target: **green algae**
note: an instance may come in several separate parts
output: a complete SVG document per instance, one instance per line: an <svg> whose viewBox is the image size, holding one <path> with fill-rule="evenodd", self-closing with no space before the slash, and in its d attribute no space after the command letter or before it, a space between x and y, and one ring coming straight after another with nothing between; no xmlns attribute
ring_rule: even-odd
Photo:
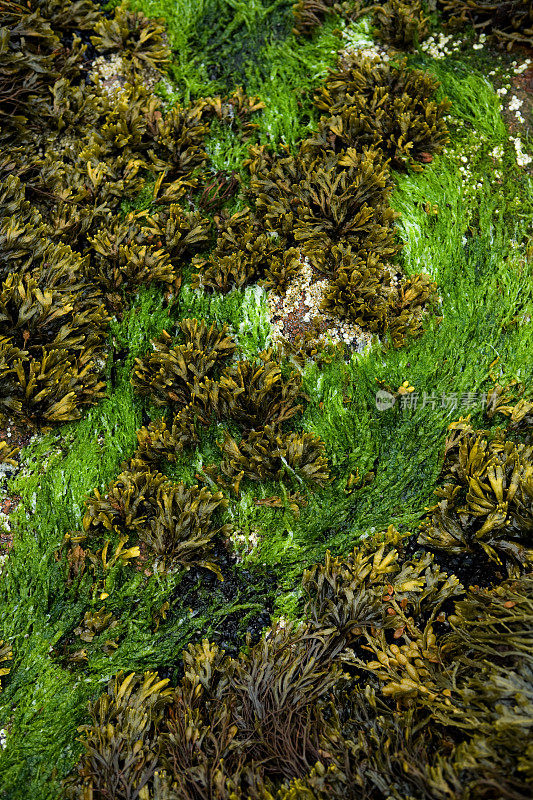
<svg viewBox="0 0 533 800"><path fill-rule="evenodd" d="M312 91L335 63L342 41L339 36L341 22L337 19L329 20L312 41L301 41L291 31L292 15L290 2L265 3L239 3L240 19L230 0L204 0L197 2L186 0L170 3L165 0L138 1L132 5L142 7L146 14L165 17L174 60L171 72L175 84L172 91L161 87L163 96L185 100L230 91L238 85L245 85L248 95L257 95L266 105L266 109L257 121L259 125L258 141L276 145L284 143L293 146L313 128L317 118L311 102ZM213 131L207 145L215 163L226 169L240 166L242 149L230 132L221 131L219 137ZM234 50L236 59L241 60L247 37L253 41L254 51L238 69L210 78L209 58L219 65L224 60L216 36L219 27L227 48ZM257 20L270 29L273 14L279 21L277 33L263 39L257 29ZM229 11L236 24L230 29L225 22Z"/></svg>
<svg viewBox="0 0 533 800"><path fill-rule="evenodd" d="M324 438L335 481L326 489L305 495L308 504L296 516L280 482L248 488L230 506L229 515L241 532L258 539L258 547L243 557L243 569L265 564L276 569L281 590L275 600L277 613L297 615L299 607L297 584L303 569L321 558L327 548L344 554L369 533L393 522L400 529L415 529L439 479L446 426L462 409L440 406L440 397L472 393L478 399L464 412L479 415L491 368L502 381L515 377L531 385L532 299L531 268L519 254L531 217L530 180L513 167L495 93L485 79L448 63L430 66L453 101L453 116L459 120L450 152L435 159L422 174L398 176L392 203L403 215L398 227L404 243L402 266L408 274L426 268L440 285L442 323L433 323L422 339L399 351L374 347L367 353L304 370L304 384L310 400L299 426ZM128 385L133 361L163 329L171 330L178 319L191 315L232 324L245 357L253 357L269 343L264 292L251 287L218 298L184 287L170 314L157 289L141 290L130 314L111 326L115 355L106 366L113 383L107 397L78 423L66 425L29 446L24 453L25 471L10 487L23 498L14 522L18 531L8 570L2 573L2 637L13 639L15 662L9 684L0 698L1 718L11 726L6 749L0 756L1 787L7 798L57 798L59 782L79 756L74 730L85 718L85 700L96 696L116 669L174 668L184 645L221 630L223 615L258 611L260 598L230 601L220 592L205 590L194 616L177 602L173 617L154 634L152 613L179 590L183 575L151 580L142 586L143 603L136 603L140 579L118 575L109 608L121 615L120 647L110 657L95 650L80 677L62 667L49 653L72 629L91 600L88 584L75 591L65 586L63 567L53 558L65 532L79 527L85 496L95 487L102 488L117 475L119 464L133 452L143 409ZM339 42L330 23L313 42L289 48L289 40L261 45L263 67L248 72L246 89L268 103L258 134L260 141L294 143L313 126L309 101L295 96L296 86L305 92L321 80ZM143 3L145 13L168 15L171 43L181 54L177 73L191 95L219 84L200 75L186 56L205 8L200 2L168 5ZM379 380L396 390L407 378L418 395L438 398L419 408L378 411L374 399ZM457 155L478 141L480 131L487 137L473 159L472 183L482 187L473 191L459 180ZM217 431L211 431L195 453L193 465L178 463L175 475L192 479L195 466L213 459ZM228 135L215 132L207 150L215 154L218 136L226 138L219 151L221 168L229 153L238 167L243 145ZM490 185L491 149L504 143L503 184ZM373 481L347 494L347 480L357 470L360 476L374 471ZM275 494L284 499L283 508L270 508L254 503ZM439 206L436 215L424 209L427 204ZM265 63L274 65L267 80Z"/></svg>

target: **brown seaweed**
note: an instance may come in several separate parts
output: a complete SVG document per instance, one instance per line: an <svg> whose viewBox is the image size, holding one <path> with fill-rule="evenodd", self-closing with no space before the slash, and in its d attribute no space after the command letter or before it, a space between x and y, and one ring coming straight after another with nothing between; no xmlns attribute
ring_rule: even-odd
<svg viewBox="0 0 533 800"><path fill-rule="evenodd" d="M433 549L442 549L450 554L483 552L489 559L499 564L504 563L511 575L516 575L518 570L531 562L530 536L533 529L533 445L514 441L508 438L505 430L499 429L491 432L475 430L466 419L451 424L446 446L446 457L443 469L443 485L436 490L439 502L430 509L430 517L421 529L420 542ZM524 402L519 411L528 409Z"/></svg>
<svg viewBox="0 0 533 800"><path fill-rule="evenodd" d="M345 54L339 67L333 71L315 98L316 107L330 116L323 120L320 127L320 135L325 142L332 136L341 141L335 147L379 147L395 166L410 166L419 170L423 154L439 153L448 140L448 132L444 118L450 107L450 102L433 100L439 82L421 70L407 69L404 63L397 66L369 58L360 59L353 54Z"/></svg>
<svg viewBox="0 0 533 800"><path fill-rule="evenodd" d="M503 796L524 800L528 793L532 695L530 682L533 614L531 576L524 574L493 587L463 587L456 577L440 570L429 553L408 556L408 535L390 528L385 533L362 542L346 559L327 557L304 574L305 619L300 623L282 622L270 626L259 643L233 659L207 641L189 647L183 654L184 674L173 693L168 692L153 712L152 704L165 684L150 674L143 680L155 692L143 691L142 676L119 677L91 708L91 723L83 728L84 750L76 773L66 781L67 797L80 799L85 791L104 798L120 775L126 777L118 796L126 798L144 778L149 795L201 800L207 791L218 800L243 796L289 800L300 798L420 797L426 799L467 796L479 800ZM145 720L153 720L150 742L154 760L147 766L144 729L116 715L124 695L132 708L145 707ZM124 750L113 758L118 730Z"/></svg>
<svg viewBox="0 0 533 800"><path fill-rule="evenodd" d="M148 19L141 11L129 11L127 2L123 2L115 8L113 17L108 19L102 18L93 26L97 36L91 37L91 41L98 51L104 54L120 53L127 61L134 71L142 71L148 67L154 70L163 71L170 61L170 50L166 41L166 35L163 20Z"/></svg>
<svg viewBox="0 0 533 800"><path fill-rule="evenodd" d="M490 31L495 40L505 45L510 50L516 45L532 46L533 42L533 9L529 0L510 0L491 2L484 0L439 0L438 5L442 10L452 28L459 28L467 24L471 24L484 32Z"/></svg>
<svg viewBox="0 0 533 800"><path fill-rule="evenodd" d="M83 523L86 534L104 540L108 532L122 536L121 541L135 542L140 546L142 554L152 558L160 570L184 566L198 565L218 572L218 568L210 559L214 536L227 535L230 528L226 525L219 525L214 518L214 513L219 507L223 508L227 503L220 492L214 494L199 486L188 487L181 483L173 483L161 473L154 472L134 462L133 469L122 473L109 487L104 497L97 490L87 502L87 509Z"/></svg>
<svg viewBox="0 0 533 800"><path fill-rule="evenodd" d="M378 29L378 36L384 41L402 50L411 50L427 37L429 30L428 21L423 12L423 7L419 0L388 0L384 4L376 7L373 14L372 22Z"/></svg>

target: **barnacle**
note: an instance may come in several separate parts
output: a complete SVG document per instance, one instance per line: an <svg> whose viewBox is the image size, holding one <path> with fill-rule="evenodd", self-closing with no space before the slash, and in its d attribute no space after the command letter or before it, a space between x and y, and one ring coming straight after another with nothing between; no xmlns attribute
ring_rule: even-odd
<svg viewBox="0 0 533 800"><path fill-rule="evenodd" d="M315 104L319 110L327 112L328 116L320 121L318 141L335 141L335 147L379 147L395 166L409 166L422 169L416 162L424 158L424 154L439 153L448 140L448 132L444 118L451 105L447 100L437 102L432 99L439 83L426 72L406 68L405 62L397 66L374 58L362 58L352 53L346 53L337 69L333 71L315 97Z"/></svg>
<svg viewBox="0 0 533 800"><path fill-rule="evenodd" d="M400 49L406 50L414 47L427 36L428 32L427 18L423 15L423 8L419 0L387 0L387 2L375 8L372 19L373 24L378 27L378 34L380 38Z"/></svg>
<svg viewBox="0 0 533 800"><path fill-rule="evenodd" d="M450 425L450 434L446 444L446 457L443 469L443 485L435 491L440 501L430 509L430 516L421 529L420 542L431 548L451 553L484 552L490 560L505 564L509 572L514 575L531 561L532 553L528 547L533 524L533 446L508 439L505 430L499 429L492 433L474 430L468 421L461 420Z"/></svg>
<svg viewBox="0 0 533 800"><path fill-rule="evenodd" d="M113 17L109 19L103 18L99 20L95 26L96 36L91 37L92 42L98 51L106 54L111 53L121 53L136 72L148 68L163 71L170 61L170 50L165 41L166 36L164 26L161 21L149 19L141 12L128 10L127 2L122 2L115 10Z"/></svg>
<svg viewBox="0 0 533 800"><path fill-rule="evenodd" d="M329 480L328 460L325 456L325 446L320 437L310 433L299 434L295 433L285 434L277 432L275 428L267 425L262 431L251 431L238 443L227 433L221 447L224 458L219 468L223 474L233 479L240 475L253 480L290 480L295 476L301 481L323 487Z"/></svg>

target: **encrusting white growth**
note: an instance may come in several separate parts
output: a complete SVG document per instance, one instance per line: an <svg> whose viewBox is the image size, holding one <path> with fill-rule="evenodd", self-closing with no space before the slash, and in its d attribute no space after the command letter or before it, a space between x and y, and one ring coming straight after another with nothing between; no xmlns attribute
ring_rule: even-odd
<svg viewBox="0 0 533 800"><path fill-rule="evenodd" d="M92 63L92 69L90 73L90 78L96 85L101 85L107 94L111 94L120 93L127 82L127 78L129 73L127 61L123 58L122 54L114 54L110 56L99 56ZM147 89L153 89L161 78L161 74L157 70L146 67L140 76Z"/></svg>
<svg viewBox="0 0 533 800"><path fill-rule="evenodd" d="M430 36L420 44L420 49L428 55L436 59L442 59L460 49L463 43L463 39L455 39L450 35L446 35L441 33L436 37L433 35Z"/></svg>
<svg viewBox="0 0 533 800"><path fill-rule="evenodd" d="M237 548L236 554L238 562L242 560L242 556L251 554L256 549L259 542L259 537L256 530L252 529L247 533L240 531L234 531L232 538Z"/></svg>
<svg viewBox="0 0 533 800"><path fill-rule="evenodd" d="M526 71L529 67L532 62L531 59L527 58L520 66L515 67L514 72L514 74L519 75Z"/></svg>
<svg viewBox="0 0 533 800"><path fill-rule="evenodd" d="M513 142L516 154L516 158L518 166L524 167L528 165L533 161L533 157L523 151L521 139L519 137L511 138L512 143Z"/></svg>
<svg viewBox="0 0 533 800"><path fill-rule="evenodd" d="M342 32L342 35L346 45L346 49L357 50L365 48L373 48L377 50L377 46L372 36L370 18L364 17L354 23L346 26Z"/></svg>
<svg viewBox="0 0 533 800"><path fill-rule="evenodd" d="M292 314L303 323L318 323L322 329L317 339L325 344L329 341L335 344L343 342L361 351L371 342L373 336L361 329L359 325L346 321L321 309L325 294L331 285L328 279L318 279L307 259L303 259L299 271L289 283L284 295L278 295L273 292L268 293L268 301L271 317L271 331L274 342L287 338L286 325Z"/></svg>

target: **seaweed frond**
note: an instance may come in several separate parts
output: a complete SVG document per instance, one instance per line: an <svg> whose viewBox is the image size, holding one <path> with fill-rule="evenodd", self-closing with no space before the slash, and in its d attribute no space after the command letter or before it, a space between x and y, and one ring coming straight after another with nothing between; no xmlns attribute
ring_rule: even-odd
<svg viewBox="0 0 533 800"><path fill-rule="evenodd" d="M428 20L424 15L422 3L417 0L387 0L387 2L375 8L372 19L373 24L377 27L379 38L402 50L411 50L427 37L429 31Z"/></svg>
<svg viewBox="0 0 533 800"><path fill-rule="evenodd" d="M220 465L221 472L233 480L237 479L237 486L242 477L257 481L268 480L291 481L295 478L300 482L321 486L325 486L329 480L329 467L325 452L324 442L316 435L309 433L300 434L296 433L285 434L279 433L272 427L266 426L263 431L251 431L237 443L228 433L220 447L224 458Z"/></svg>
<svg viewBox="0 0 533 800"><path fill-rule="evenodd" d="M430 509L430 516L421 529L420 542L430 548L451 554L483 552L495 564L504 564L512 576L531 562L530 535L533 528L533 444L513 441L502 428L491 433L474 430L468 421L462 420L451 425L446 445L446 456L442 474L443 484L435 491L440 501ZM527 408L525 402L517 411Z"/></svg>
<svg viewBox="0 0 533 800"><path fill-rule="evenodd" d="M184 566L196 565L219 572L218 567L210 559L214 538L218 535L224 536L230 532L227 525L218 525L214 518L215 510L226 507L227 503L220 492L213 494L204 487L195 486L189 487L182 483L173 483L161 473L153 472L139 464L133 464L134 469L122 473L109 487L104 497L97 490L88 501L83 523L86 534L97 540L104 540L108 531L121 536L123 541L130 540L139 544L142 556L152 558L160 570Z"/></svg>
<svg viewBox="0 0 533 800"><path fill-rule="evenodd" d="M441 151L449 139L445 118L451 104L446 100L436 102L433 98L438 87L438 81L426 72L407 68L405 62L397 66L374 58L360 58L352 53L346 53L338 69L332 72L315 98L316 107L330 116L322 120L319 131L323 141L333 136L340 139L340 147L360 147L367 146L380 148L392 162L393 166L421 169L420 162Z"/></svg>
<svg viewBox="0 0 533 800"><path fill-rule="evenodd" d="M170 62L170 49L166 41L164 22L160 20L148 19L142 12L129 10L127 2L123 2L115 8L113 18L103 18L97 22L94 28L96 36L91 37L91 41L98 51L104 54L120 53L124 57L135 72L141 72L147 68L158 71L164 71Z"/></svg>

